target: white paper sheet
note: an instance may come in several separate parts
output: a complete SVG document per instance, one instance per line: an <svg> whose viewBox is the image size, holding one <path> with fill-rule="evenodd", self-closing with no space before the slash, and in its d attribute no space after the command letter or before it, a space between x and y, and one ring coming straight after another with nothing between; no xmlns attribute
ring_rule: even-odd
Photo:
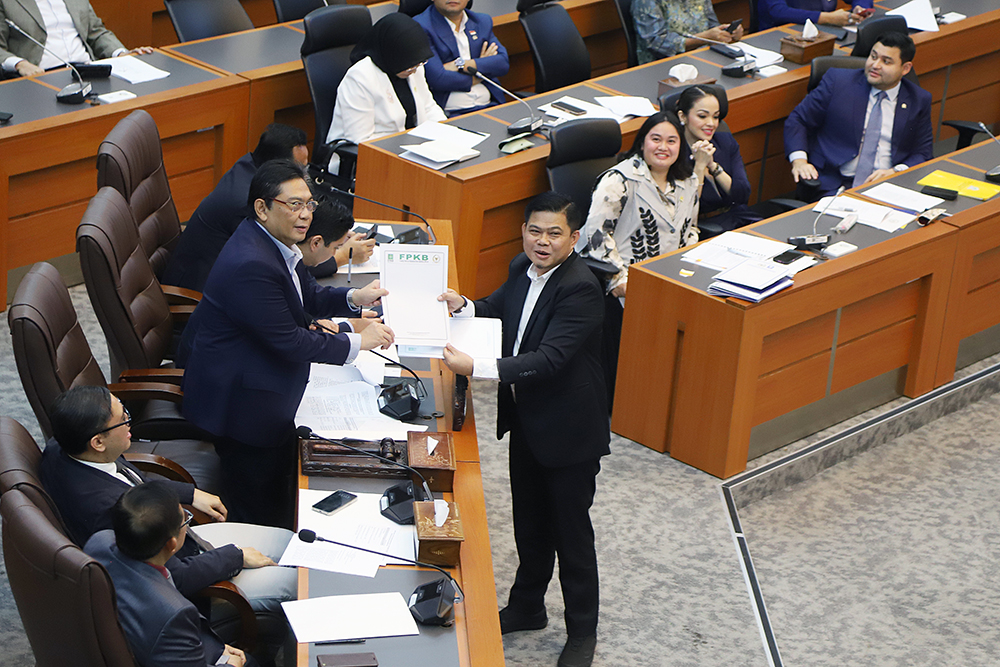
<svg viewBox="0 0 1000 667"><path fill-rule="evenodd" d="M730 231L704 242L682 255L681 260L716 270L725 270L735 267L747 259L766 260L794 247L790 244L744 233Z"/></svg>
<svg viewBox="0 0 1000 667"><path fill-rule="evenodd" d="M733 46L742 49L746 56L754 58L758 68L763 68L772 65L776 65L783 62L784 58L780 53L757 47L745 42L741 42Z"/></svg>
<svg viewBox="0 0 1000 667"><path fill-rule="evenodd" d="M908 28L922 31L937 32L939 29L930 0L912 0L896 9L888 11L886 14L892 16L902 16L906 21Z"/></svg>
<svg viewBox="0 0 1000 667"><path fill-rule="evenodd" d="M312 506L330 494L328 490L300 489L298 504L298 528L314 530L319 536L413 560L416 556L416 528L412 525L399 525L381 515L380 508L381 493L356 493L357 501L332 515L325 515L313 510ZM382 564L401 563L393 558L375 557ZM358 526L363 528L359 533Z"/></svg>
<svg viewBox="0 0 1000 667"><path fill-rule="evenodd" d="M364 382L350 382L321 388L308 387L296 414L295 421L297 425L309 425L316 433L328 438L354 437L364 439L378 439L387 437L404 440L408 431L426 431L428 426L403 423L378 412L376 388Z"/></svg>
<svg viewBox="0 0 1000 667"><path fill-rule="evenodd" d="M647 117L655 114L658 110L647 98L634 96L599 96L594 98L599 104L619 116L626 116Z"/></svg>
<svg viewBox="0 0 1000 667"><path fill-rule="evenodd" d="M397 592L386 593L333 596L283 602L282 607L298 642L303 643L349 639L417 635L419 631L402 595Z"/></svg>
<svg viewBox="0 0 1000 667"><path fill-rule="evenodd" d="M886 203L892 206L910 211L919 212L935 207L943 203L943 199L925 194L887 182L884 182L862 193L866 196Z"/></svg>
<svg viewBox="0 0 1000 667"><path fill-rule="evenodd" d="M448 255L448 246L386 246L383 251L381 277L381 286L389 292L382 299L385 322L394 332L397 345L402 349L407 345L444 347L448 339L448 312L446 302L436 300L447 289Z"/></svg>
<svg viewBox="0 0 1000 667"><path fill-rule="evenodd" d="M856 213L858 217L858 223L873 227L891 233L901 228L915 216L902 213L891 207L862 200L846 195L838 196L831 204L831 197L825 197L819 200L812 210L818 213L825 210L824 216L817 221L817 233L824 233L831 232L836 223L829 216L836 218L843 218L852 213Z"/></svg>
<svg viewBox="0 0 1000 667"><path fill-rule="evenodd" d="M474 148L491 136L489 134L474 132L450 125L434 121L430 121L421 124L409 131L408 135L429 140L441 140L467 148Z"/></svg>
<svg viewBox="0 0 1000 667"><path fill-rule="evenodd" d="M480 155L478 150L450 142L446 140L432 140L418 144L401 146L404 151L417 155L431 162L445 166Z"/></svg>
<svg viewBox="0 0 1000 667"><path fill-rule="evenodd" d="M548 115L563 121L587 118L610 118L615 120L620 123L625 121L625 117L617 114L601 105L588 102L569 96L563 96L557 100L578 108L586 112L582 115L574 115L557 109L550 104L540 105L538 109Z"/></svg>
<svg viewBox="0 0 1000 667"><path fill-rule="evenodd" d="M112 75L122 79L132 84L144 83L168 77L170 72L155 67L132 55L127 55L114 58L110 58L94 61L94 64L110 64L112 68Z"/></svg>
<svg viewBox="0 0 1000 667"><path fill-rule="evenodd" d="M502 355L502 323L501 319L472 317L473 318L451 318L449 322L450 328L450 342L455 348L468 354L474 358L492 358L499 359Z"/></svg>

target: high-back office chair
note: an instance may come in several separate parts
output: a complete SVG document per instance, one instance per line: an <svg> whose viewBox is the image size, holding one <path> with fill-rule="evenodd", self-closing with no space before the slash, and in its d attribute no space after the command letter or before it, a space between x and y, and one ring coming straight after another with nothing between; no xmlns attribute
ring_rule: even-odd
<svg viewBox="0 0 1000 667"><path fill-rule="evenodd" d="M278 23L301 20L312 11L328 5L339 5L346 4L346 0L273 0Z"/></svg>
<svg viewBox="0 0 1000 667"><path fill-rule="evenodd" d="M57 508L42 486L39 473L41 458L41 450L26 429L18 422L10 417L0 416L0 496L13 489L18 489L32 501L53 525L65 533L65 528Z"/></svg>
<svg viewBox="0 0 1000 667"><path fill-rule="evenodd" d="M619 124L611 119L580 119L570 121L552 128L550 135L550 152L546 165L546 170L551 188L571 198L583 216L588 215L592 194L598 176L617 163L617 156L622 147L622 136Z"/></svg>
<svg viewBox="0 0 1000 667"><path fill-rule="evenodd" d="M585 81L591 77L591 64L589 52L579 31L563 6L557 2L546 2L534 5L534 0L518 0L519 20L526 36L533 59L535 71L535 92L540 93Z"/></svg>
<svg viewBox="0 0 1000 667"><path fill-rule="evenodd" d="M129 208L123 197L114 188L104 187L92 199L77 229L77 247L87 291L107 340L111 362L112 377L119 378L128 369L148 369L160 367L172 349L175 317L182 319L193 311L193 306L170 306L139 242L138 233Z"/></svg>
<svg viewBox="0 0 1000 667"><path fill-rule="evenodd" d="M180 42L186 42L240 31L253 29L254 25L239 0L163 0L166 9Z"/></svg>
<svg viewBox="0 0 1000 667"><path fill-rule="evenodd" d="M627 67L634 67L638 65L637 54L637 38L634 21L632 15L631 8L632 0L615 0L615 5L623 30L626 43L627 53ZM750 5L754 4L751 0Z"/></svg>
<svg viewBox="0 0 1000 667"><path fill-rule="evenodd" d="M810 74L807 86L807 91L810 92L817 87L826 71L832 68L857 69L863 68L867 60L867 56L863 57L851 56L822 56L814 59L810 62Z"/></svg>
<svg viewBox="0 0 1000 667"><path fill-rule="evenodd" d="M432 4L432 0L400 0L399 3L398 11L412 17L414 17L421 13Z"/></svg>
<svg viewBox="0 0 1000 667"><path fill-rule="evenodd" d="M3 552L10 586L38 667L61 667L67 665L87 665L91 667L135 667L135 662L118 619L114 587L107 570L69 540L29 498L18 489L11 489L0 498L0 514L3 520Z"/></svg>
<svg viewBox="0 0 1000 667"><path fill-rule="evenodd" d="M905 18L898 16L884 16L880 17L867 19L858 25L856 40L851 52L851 56L867 58L872 48L882 34L892 31L908 34L908 30Z"/></svg>
<svg viewBox="0 0 1000 667"><path fill-rule="evenodd" d="M141 243L155 274L160 277L166 267L170 253L177 243L182 230L165 169L160 138L155 121L146 110L136 110L120 121L100 144L97 161L98 172L97 187L110 186L118 190L129 204L138 227Z"/></svg>
<svg viewBox="0 0 1000 667"><path fill-rule="evenodd" d="M124 382L108 385L78 322L68 291L56 269L47 263L39 263L31 268L20 284L8 311L8 318L15 360L25 393L46 439L53 436L49 411L58 395L76 386L105 386L128 406L134 418L131 427L134 438L128 457L141 453L133 462L148 471L182 481L192 481L206 491L214 492L220 488L220 462L212 444L201 440L202 433L182 417L179 410L182 393L176 385L163 382ZM158 460L165 457L178 466Z"/></svg>
<svg viewBox="0 0 1000 667"><path fill-rule="evenodd" d="M338 187L351 185L353 171L357 158L357 147L353 144L328 145L326 141L336 101L337 89L352 64L350 54L357 42L372 26L370 11L363 5L328 6L312 12L304 20L305 37L301 50L301 55L314 109L315 131L313 154L313 163L325 169L333 153L337 153L341 159Z"/></svg>

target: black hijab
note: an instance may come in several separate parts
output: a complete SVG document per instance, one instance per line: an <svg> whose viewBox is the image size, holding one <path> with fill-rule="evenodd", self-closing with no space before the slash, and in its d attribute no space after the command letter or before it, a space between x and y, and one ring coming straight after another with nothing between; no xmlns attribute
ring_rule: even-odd
<svg viewBox="0 0 1000 667"><path fill-rule="evenodd" d="M420 25L410 17L401 13L391 13L378 20L371 29L357 44L351 54L352 63L356 63L369 56L376 66L388 76L393 88L403 107L406 114L405 128L410 129L416 126L416 105L408 80L398 77L399 73L425 62L432 56L428 38Z"/></svg>

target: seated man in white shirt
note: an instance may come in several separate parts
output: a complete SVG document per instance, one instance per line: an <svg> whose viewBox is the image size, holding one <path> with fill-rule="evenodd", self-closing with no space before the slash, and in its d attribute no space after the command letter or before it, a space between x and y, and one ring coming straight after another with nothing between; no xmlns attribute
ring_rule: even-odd
<svg viewBox="0 0 1000 667"><path fill-rule="evenodd" d="M425 65L426 80L436 102L450 116L456 115L504 102L504 95L496 86L488 85L466 72L466 67L475 67L478 72L494 81L507 74L510 66L507 51L494 37L490 15L466 10L470 0L434 0L431 6L414 18L428 36L433 56Z"/></svg>
<svg viewBox="0 0 1000 667"><path fill-rule="evenodd" d="M131 50L127 49L96 15L88 0L0 0L0 64L5 75L31 76L49 69L64 66L60 58L77 63L132 53L143 54L152 52L152 47L141 47ZM6 23L8 19L56 55L46 51Z"/></svg>

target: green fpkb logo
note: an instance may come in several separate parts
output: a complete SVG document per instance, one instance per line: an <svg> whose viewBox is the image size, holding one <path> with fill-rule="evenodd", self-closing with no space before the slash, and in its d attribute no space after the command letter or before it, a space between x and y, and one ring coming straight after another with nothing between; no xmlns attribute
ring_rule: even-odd
<svg viewBox="0 0 1000 667"><path fill-rule="evenodd" d="M403 262L424 262L429 261L430 257L428 254L404 253L399 253L398 256L399 260ZM390 254L390 262L392 256Z"/></svg>

